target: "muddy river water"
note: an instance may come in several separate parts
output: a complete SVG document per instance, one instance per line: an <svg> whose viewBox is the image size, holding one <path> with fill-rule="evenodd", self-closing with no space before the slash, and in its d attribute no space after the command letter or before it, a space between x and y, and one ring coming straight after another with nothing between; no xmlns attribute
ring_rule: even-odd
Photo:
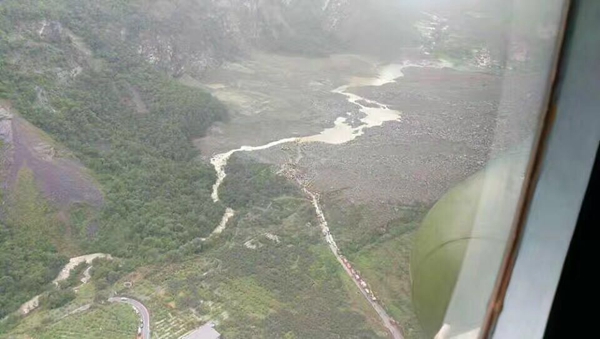
<svg viewBox="0 0 600 339"><path fill-rule="evenodd" d="M214 155L210 161L214 167L217 174L217 180L213 186L212 195L213 202L219 201L218 191L226 176L226 166L229 159L236 152L248 152L264 150L283 144L296 142L301 143L320 142L330 144L343 144L353 140L364 134L365 129L380 126L387 122L400 120L401 112L391 109L386 105L357 95L349 92L349 88L368 86L381 86L393 82L404 75L403 70L410 67L425 67L438 68L451 67L450 63L443 61L437 62L421 62L417 63L407 62L400 64L392 64L381 68L377 77L370 78L353 77L348 84L332 90L332 93L343 95L351 103L359 107L359 111L364 114L358 126L353 126L348 122L347 114L341 114L335 121L333 127L326 128L318 134L302 137L291 137L281 139L257 146L242 146L224 153Z"/></svg>

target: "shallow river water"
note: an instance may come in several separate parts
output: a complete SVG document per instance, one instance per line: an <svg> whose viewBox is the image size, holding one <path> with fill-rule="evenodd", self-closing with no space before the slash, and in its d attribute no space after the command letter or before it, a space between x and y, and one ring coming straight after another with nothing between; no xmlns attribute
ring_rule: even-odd
<svg viewBox="0 0 600 339"><path fill-rule="evenodd" d="M399 78L404 76L403 70L410 67L426 67L437 68L452 67L448 62L440 61L438 62L425 62L417 63L405 62L401 64L392 64L381 68L377 77L371 78L352 78L349 84L333 89L332 93L344 95L349 102L359 107L359 111L365 115L360 121L360 125L353 127L347 120L347 114L341 115L334 121L334 126L325 129L318 134L302 137L291 137L278 140L260 146L244 146L213 156L210 161L214 167L217 174L217 180L213 186L212 195L213 202L219 201L218 189L227 175L225 169L230 156L237 152L248 152L264 150L282 144L296 142L300 143L319 142L330 144L343 144L353 140L362 135L366 129L380 126L387 122L400 120L401 112L391 109L387 105L361 97L348 91L352 87L380 86L394 82ZM364 107L363 103L369 105Z"/></svg>

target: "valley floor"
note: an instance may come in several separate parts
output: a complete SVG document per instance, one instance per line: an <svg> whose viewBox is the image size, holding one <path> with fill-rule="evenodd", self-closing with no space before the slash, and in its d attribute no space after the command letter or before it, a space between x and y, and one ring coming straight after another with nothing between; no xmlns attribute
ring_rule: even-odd
<svg viewBox="0 0 600 339"><path fill-rule="evenodd" d="M475 71L435 68L405 68L403 76L377 87L360 85L348 89L348 93L360 95L360 107L370 107L370 99L399 112L399 119L364 131L364 135L340 144L312 143L285 143L260 151L235 153L225 168L227 175L221 188L223 204L235 210L209 239L205 240L200 254L182 261L175 258L169 263L145 266L119 279L111 288L114 292L138 298L150 309L153 338L174 338L209 321L214 321L221 333L228 337L260 338L267 337L296 338L362 338L385 337L389 335L380 318L327 248L314 207L294 181L282 176L280 170L293 163L303 186L320 195L324 215L342 253L367 282L385 310L399 325L406 339L421 338L421 332L411 307L408 265L414 233L427 208L446 190L483 166L487 160L510 145L491 133L498 125L514 126L497 102L503 80L495 75ZM296 58L256 53L251 60L228 64L207 74L201 81L187 77L179 79L184 85L206 89L227 104L232 114L230 121L213 125L206 137L195 141L208 163L209 156L245 146L258 146L284 138L297 138L314 135L332 126L338 117L345 117L352 128L360 125L365 117L358 106L332 90L348 83L362 84L367 79L381 77L384 65L368 58L351 55L336 55L329 58ZM69 313L43 310L27 318L12 334L26 334L41 323L51 324L49 332L78 327L72 319L102 312L119 312L114 304ZM82 295L67 307L87 305ZM464 97L480 98L465 102Z"/></svg>

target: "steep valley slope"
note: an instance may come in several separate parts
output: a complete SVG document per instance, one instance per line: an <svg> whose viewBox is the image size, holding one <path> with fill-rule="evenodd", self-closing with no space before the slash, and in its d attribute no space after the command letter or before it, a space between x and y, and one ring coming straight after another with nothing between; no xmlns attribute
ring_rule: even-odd
<svg viewBox="0 0 600 339"><path fill-rule="evenodd" d="M112 338L131 337L132 324L115 322L115 315L132 320L132 315L104 303L114 293L141 299L152 312L150 327L155 338L175 338L211 320L227 338L373 338L389 336L379 318L326 247L312 203L295 182L281 175L292 164L312 191L320 193L323 209L342 251L366 279L391 316L400 323L406 338L422 337L411 306L407 265L413 234L427 208L449 187L481 168L490 158L524 140L536 122L518 112L533 111L541 93L523 90L537 85L526 82L536 74L535 57L549 44L543 28L518 27L517 43L509 44L493 33L509 24L503 15L493 16L502 2L461 1L437 7L429 1L400 4L394 0L119 0L97 1L61 0L5 0L0 2L0 113L2 196L0 223L0 338L62 338L103 337L96 328L113 328ZM245 145L256 146L282 139L317 135L343 117L350 128L358 127L366 116L347 97L360 95L362 108L377 102L400 114L399 119L381 124L347 143L288 143L262 151L236 153L227 164L221 202L210 197L217 176L209 158ZM64 284L51 283L69 257L98 252L113 256L76 267ZM41 293L40 307L25 317L15 313L21 303ZM229 206L236 210L219 234L212 234ZM405 63L417 64L389 78L385 71ZM386 78L378 85L367 84L377 78Z"/></svg>

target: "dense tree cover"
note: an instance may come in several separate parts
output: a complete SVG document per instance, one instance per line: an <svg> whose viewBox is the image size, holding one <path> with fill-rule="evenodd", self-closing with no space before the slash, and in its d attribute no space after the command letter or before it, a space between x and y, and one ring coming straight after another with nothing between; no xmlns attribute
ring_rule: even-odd
<svg viewBox="0 0 600 339"><path fill-rule="evenodd" d="M100 3L65 0L31 1L4 1L0 8L0 43L2 91L23 116L69 148L95 173L105 191L105 203L97 222L100 226L81 231L80 238L85 247L123 257L137 257L147 262L162 259L162 254L178 248L192 239L207 235L218 223L224 207L211 201L209 195L215 176L212 168L197 161L197 152L189 139L203 134L213 121L225 118L226 110L218 101L202 91L184 86L157 71L140 58L131 42L113 38L115 27L126 27L132 32L150 24L125 1L113 0ZM43 20L57 20L65 28L78 33L88 44L94 57L82 55L72 38L66 36L49 41L38 36L37 28ZM56 68L68 69L77 64L82 66L81 73L66 80L59 78ZM140 112L130 103L133 91L138 92L149 112Z"/></svg>
<svg viewBox="0 0 600 339"><path fill-rule="evenodd" d="M111 287L124 275L132 271L133 267L131 261L112 260L101 258L96 258L92 264L92 268L90 273L91 277L91 281L94 285L95 289L95 293L94 300L101 303L105 302L111 295Z"/></svg>
<svg viewBox="0 0 600 339"><path fill-rule="evenodd" d="M354 288L339 265L326 246L320 231L313 206L300 190L283 177L276 174L272 166L256 163L235 155L229 162L228 173L222 188L222 199L236 208L238 217L233 220L223 235L234 245L217 248L205 254L219 259L223 266L224 273L213 277L208 282L213 286L219 286L217 291L222 297L224 303L234 303L236 307L229 307L233 320L224 322L221 327L224 334L233 337L247 336L288 338L375 338L379 336L365 323L365 314L360 313L348 293L355 293ZM202 293L188 284L172 291L186 295L190 293ZM276 240L268 238L266 234L276 235Z"/></svg>
<svg viewBox="0 0 600 339"><path fill-rule="evenodd" d="M161 295L153 294L152 302L161 310L161 305L170 305L168 318L155 314L155 321L195 314L219 320L224 309L229 315L219 323L218 331L230 338L262 337L285 338L378 338L386 332L374 332L365 317L377 317L327 248L317 223L314 209L310 201L301 192L282 177L276 175L273 167L252 162L245 158L233 157L228 165L226 182L221 188L221 198L236 207L236 213L218 240L225 245L205 248L201 256L162 266L145 274L145 285L135 283L132 289L123 289L123 293L140 297L159 289ZM166 335L162 326L154 326L152 332L159 336Z"/></svg>
<svg viewBox="0 0 600 339"><path fill-rule="evenodd" d="M6 201L5 207L7 211L3 224L0 224L0 319L5 316L33 296L41 292L58 273L68 259L58 254L55 247L49 240L54 230L48 214L49 207L36 189L32 173L24 169L19 175L15 189L15 194Z"/></svg>
<svg viewBox="0 0 600 339"><path fill-rule="evenodd" d="M50 309L53 309L61 307L67 304L76 298L75 292L71 289L59 289L57 288L52 290L47 294L43 295L40 299L40 305L41 305Z"/></svg>
<svg viewBox="0 0 600 339"><path fill-rule="evenodd" d="M272 167L244 159L243 156L239 156L234 154L228 162L227 175L221 188L220 195L225 204L236 209L243 208L247 206L259 206L263 207L267 205L275 198L282 196L288 196L301 197L300 190L291 183L284 177L275 174Z"/></svg>
<svg viewBox="0 0 600 339"><path fill-rule="evenodd" d="M73 209L82 226L73 237L85 252L97 251L106 252L118 257L132 257L138 262L163 260L167 252L187 248L181 253L193 253L202 247L189 245L191 240L207 235L218 223L225 207L210 201L210 188L215 179L214 169L197 160L198 153L189 139L203 135L212 122L226 118L226 110L218 101L205 92L184 86L153 68L140 58L131 42L115 39L111 27L124 26L133 31L149 24L127 1L116 0L97 2L66 0L9 0L0 2L0 98L10 100L17 112L71 150L91 171L101 184L105 197L104 206L90 218L79 208ZM0 318L14 310L23 302L45 289L67 260L56 251L47 232L49 226L48 207L36 191L30 173L27 189L16 188L18 201L35 201L27 211L18 209L23 203L3 205L0 232ZM62 28L50 33L59 35L49 38L40 36L39 27L44 22L58 22ZM48 303L54 308L70 297L67 292L57 291L49 296ZM67 28L79 35L93 54L88 56L67 33ZM135 90L147 107L147 112L141 112L130 102ZM107 276L102 279L112 284L114 276Z"/></svg>
<svg viewBox="0 0 600 339"><path fill-rule="evenodd" d="M96 260L91 271L97 301L105 301L111 289L120 288L118 281L136 265L165 261L169 264L156 269L159 273L202 251L202 256L218 262L222 273L206 276L194 271L178 280L173 271L166 275L168 291L178 309L188 313L190 307L209 313L202 300L213 300L231 312L231 317L222 327L229 336L257 336L329 338L377 338L345 289L346 277L325 246L310 203L299 191L267 166L252 163L233 157L228 167L228 177L221 190L224 203L237 209L236 216L218 240L228 242L230 246L211 247L214 240L201 241L220 221L225 205L211 202L210 191L216 176L212 168L201 162L189 139L203 134L213 121L226 118L225 108L208 94L179 84L140 60L133 42L127 37L137 30L146 29L152 24L125 1L33 0L5 0L0 6L0 95L11 100L21 115L70 149L94 174L102 185L106 200L98 214L91 217L85 207L75 209L71 218L77 220L76 238L87 252L100 251L131 260ZM75 39L63 36L58 39L41 38L38 33L41 21L56 21L82 38L88 47L77 46ZM69 286L49 292L43 302L48 308L59 307L72 298ZM29 257L19 266L38 270L39 259ZM140 110L131 103L136 91L148 110ZM47 277L33 295L47 286L65 259ZM254 250L244 244L253 238L257 242ZM279 236L281 240L265 238L266 231ZM70 75L77 64L83 69L75 76ZM93 56L86 56L80 49L90 48ZM13 310L18 304L13 302L7 310ZM154 309L159 312L164 304Z"/></svg>
<svg viewBox="0 0 600 339"><path fill-rule="evenodd" d="M107 285L111 285L115 283L121 276L131 270L131 267L128 265L124 265L122 262L118 261L100 258L96 258L92 263L91 276L92 281L96 283L104 283Z"/></svg>

